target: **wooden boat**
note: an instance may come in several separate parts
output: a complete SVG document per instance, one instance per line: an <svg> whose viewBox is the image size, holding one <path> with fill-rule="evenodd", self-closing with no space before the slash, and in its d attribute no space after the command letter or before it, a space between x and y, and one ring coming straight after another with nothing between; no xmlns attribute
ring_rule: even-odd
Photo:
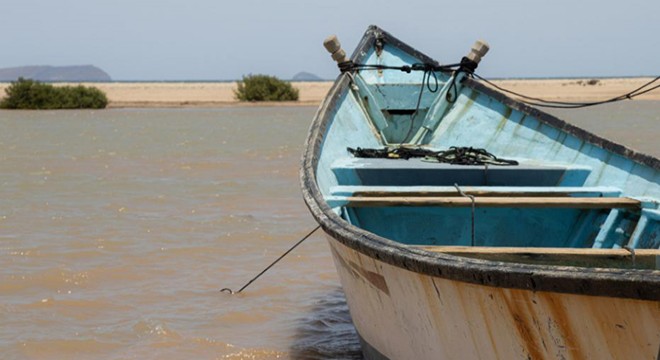
<svg viewBox="0 0 660 360"><path fill-rule="evenodd" d="M309 132L301 173L304 200L326 235L366 359L658 359L660 355L660 161L593 134L501 94L469 76L484 51L481 44L452 72L374 25L368 29L349 62L333 38L326 43L343 70L316 115ZM457 159L456 151L475 154L480 147L495 155L474 166L436 162L438 157ZM421 151L427 158L394 159ZM355 157L367 153L389 158ZM439 81L434 90L433 74Z"/></svg>

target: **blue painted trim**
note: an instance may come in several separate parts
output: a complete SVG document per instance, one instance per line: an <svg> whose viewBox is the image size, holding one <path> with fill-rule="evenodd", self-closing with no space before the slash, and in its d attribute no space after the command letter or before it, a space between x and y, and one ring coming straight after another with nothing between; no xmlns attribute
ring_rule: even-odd
<svg viewBox="0 0 660 360"><path fill-rule="evenodd" d="M566 122L554 116L510 98L504 94L490 88L471 78L465 78L464 85L503 103L508 106L525 114L536 118L542 122L554 127L587 142L639 163L650 167L656 170L660 170L660 160L650 155L639 152L623 145L604 138L588 131Z"/></svg>
<svg viewBox="0 0 660 360"><path fill-rule="evenodd" d="M612 209L609 214L605 221L601 227L601 229L597 235L592 248L611 248L615 241L615 226L621 219L623 211L619 209Z"/></svg>

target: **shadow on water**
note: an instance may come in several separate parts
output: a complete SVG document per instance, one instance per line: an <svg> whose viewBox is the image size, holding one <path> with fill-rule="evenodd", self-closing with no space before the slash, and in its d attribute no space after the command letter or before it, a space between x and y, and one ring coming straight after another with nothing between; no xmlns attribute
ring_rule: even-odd
<svg viewBox="0 0 660 360"><path fill-rule="evenodd" d="M318 297L311 311L301 317L298 321L297 328L290 354L292 359L300 360L307 359L315 360L338 359L363 359L359 339L351 319L342 288L338 287L330 292Z"/></svg>

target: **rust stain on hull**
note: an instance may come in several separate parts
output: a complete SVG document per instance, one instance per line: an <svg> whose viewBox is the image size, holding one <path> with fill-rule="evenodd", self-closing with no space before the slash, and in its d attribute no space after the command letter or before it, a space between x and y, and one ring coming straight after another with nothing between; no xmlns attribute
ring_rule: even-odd
<svg viewBox="0 0 660 360"><path fill-rule="evenodd" d="M542 293L541 296L546 298L544 303L549 310L548 319L548 327L554 326L558 329L558 333L561 334L561 340L565 341L563 345L570 355L570 359L583 359L585 358L578 347L574 342L577 335L572 329L570 320L568 316L566 308L565 309L555 296L544 296Z"/></svg>
<svg viewBox="0 0 660 360"><path fill-rule="evenodd" d="M379 274L365 269L361 266L349 260L350 261L345 260L332 246L331 248L333 255L345 270L352 274L356 278L360 278L364 280L381 291L388 295L390 295L389 289L387 285L385 278Z"/></svg>
<svg viewBox="0 0 660 360"><path fill-rule="evenodd" d="M614 298L492 287L424 275L390 265L372 258L334 241L331 246L356 327L361 336L388 358L417 359L448 359L463 358L488 359L656 359L660 342L660 302L622 298Z"/></svg>

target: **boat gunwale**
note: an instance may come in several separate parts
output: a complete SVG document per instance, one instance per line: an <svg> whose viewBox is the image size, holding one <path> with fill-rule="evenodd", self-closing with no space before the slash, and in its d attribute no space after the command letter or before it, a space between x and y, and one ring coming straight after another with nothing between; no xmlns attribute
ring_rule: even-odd
<svg viewBox="0 0 660 360"><path fill-rule="evenodd" d="M412 248L351 225L334 213L325 201L316 181L316 171L325 134L332 119L332 114L338 102L348 89L349 79L347 75L340 74L319 108L310 127L305 146L300 174L303 197L310 211L326 234L343 244L365 255L397 267L425 275L481 285L507 288L647 300L660 300L660 270L586 268L508 263L435 253L421 249ZM660 169L660 160L651 156L637 152L563 121L555 117L510 98L473 80L467 80L466 85L487 95L492 96L508 105L586 141L656 169ZM389 43L424 61L436 62L372 24L368 29L352 56L353 61L359 61L378 36L382 36Z"/></svg>
<svg viewBox="0 0 660 360"><path fill-rule="evenodd" d="M645 153L643 153L607 139L558 118L550 114L516 100L471 78L466 77L464 81L463 85L468 87L494 99L513 109L534 117L541 122L565 132L591 144L627 158L639 163L650 167L656 170L660 170L660 159L654 157Z"/></svg>

